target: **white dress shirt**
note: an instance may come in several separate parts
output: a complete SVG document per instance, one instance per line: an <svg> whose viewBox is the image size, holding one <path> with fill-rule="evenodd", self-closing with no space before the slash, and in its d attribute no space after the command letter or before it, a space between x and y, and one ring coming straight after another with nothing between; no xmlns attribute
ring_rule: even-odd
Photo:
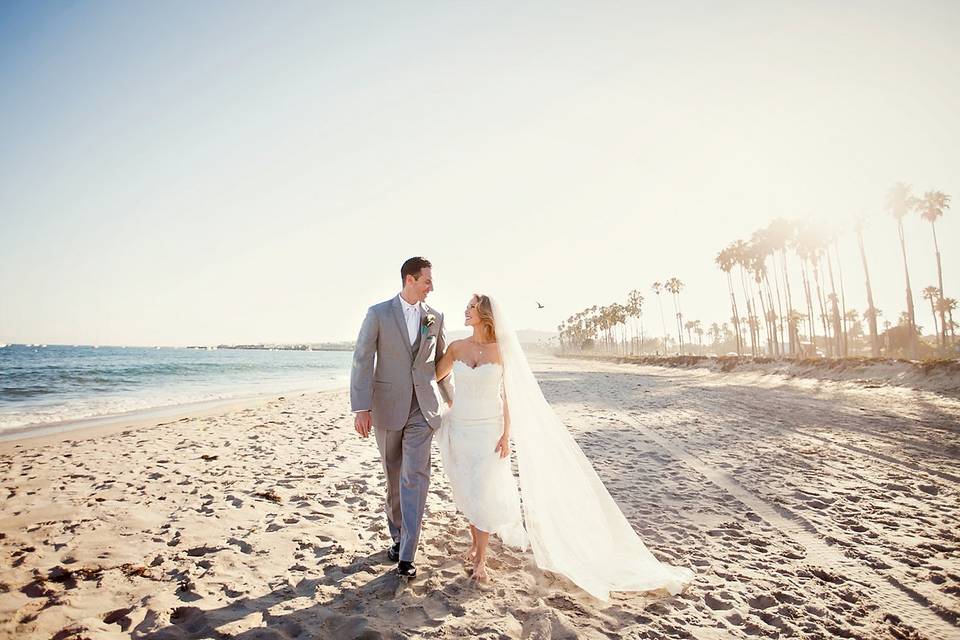
<svg viewBox="0 0 960 640"><path fill-rule="evenodd" d="M401 303L408 330L409 345L413 345L416 340L418 331L420 326L421 316L421 307L420 302L411 305L403 299L402 295L398 294L398 297Z"/></svg>

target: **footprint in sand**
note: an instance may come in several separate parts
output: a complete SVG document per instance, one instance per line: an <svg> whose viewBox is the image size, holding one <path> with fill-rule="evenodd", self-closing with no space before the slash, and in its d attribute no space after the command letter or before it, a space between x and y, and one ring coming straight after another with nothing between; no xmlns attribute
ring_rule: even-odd
<svg viewBox="0 0 960 640"><path fill-rule="evenodd" d="M248 543L244 541L237 538L229 538L227 541L228 544L238 547L241 552L245 554L249 554L253 553L253 547Z"/></svg>
<svg viewBox="0 0 960 640"><path fill-rule="evenodd" d="M729 610L733 608L733 603L725 599L721 599L719 596L723 596L730 597L730 594L724 592L720 592L717 597L710 593L705 594L704 599L704 603L711 609L716 611L725 610Z"/></svg>

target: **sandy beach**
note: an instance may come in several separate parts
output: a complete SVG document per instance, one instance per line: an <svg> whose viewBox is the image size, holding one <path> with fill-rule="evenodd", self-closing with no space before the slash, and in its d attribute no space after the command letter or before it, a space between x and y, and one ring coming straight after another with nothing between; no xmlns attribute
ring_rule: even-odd
<svg viewBox="0 0 960 640"><path fill-rule="evenodd" d="M538 571L529 555L491 544L491 586L474 586L458 556L469 547L465 520L452 507L437 453L414 582L400 582L386 560L387 534L382 509L383 480L375 443L354 434L345 390L281 396L227 412L98 432L74 432L32 441L0 443L0 556L0 638L519 638L957 638L960 625L960 400L904 387L868 387L847 382L540 358L533 363L546 395L575 436L632 524L659 558L695 569L695 582L682 594L615 594L610 603L595 600L562 577Z"/></svg>

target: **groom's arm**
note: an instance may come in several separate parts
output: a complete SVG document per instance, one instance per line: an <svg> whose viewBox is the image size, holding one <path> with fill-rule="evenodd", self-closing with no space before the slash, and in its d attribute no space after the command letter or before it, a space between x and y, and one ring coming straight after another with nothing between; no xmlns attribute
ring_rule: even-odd
<svg viewBox="0 0 960 640"><path fill-rule="evenodd" d="M373 308L368 309L357 339L352 363L350 395L351 399L351 408L352 412L369 411L372 406L373 387L372 383L375 358L379 329L379 323Z"/></svg>
<svg viewBox="0 0 960 640"><path fill-rule="evenodd" d="M434 361L435 365L440 362L447 350L447 339L445 329L444 319L441 315L440 329L437 342L435 357ZM444 399L448 405L452 405L454 396L454 387L452 378L448 372L443 378L439 380L439 388Z"/></svg>

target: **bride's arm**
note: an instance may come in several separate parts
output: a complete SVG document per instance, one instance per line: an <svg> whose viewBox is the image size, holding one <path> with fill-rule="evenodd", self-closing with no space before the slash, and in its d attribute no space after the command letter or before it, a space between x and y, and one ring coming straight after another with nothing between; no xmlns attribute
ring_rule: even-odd
<svg viewBox="0 0 960 640"><path fill-rule="evenodd" d="M499 454L501 458L505 458L509 456L510 452L510 446L509 442L510 432L510 420L508 404L507 402L505 393L502 393L501 396L503 404L504 426L502 434L496 445L495 452Z"/></svg>
<svg viewBox="0 0 960 640"><path fill-rule="evenodd" d="M448 376L452 369L454 360L459 347L460 339L448 344L443 354L436 364L436 378L439 382Z"/></svg>

